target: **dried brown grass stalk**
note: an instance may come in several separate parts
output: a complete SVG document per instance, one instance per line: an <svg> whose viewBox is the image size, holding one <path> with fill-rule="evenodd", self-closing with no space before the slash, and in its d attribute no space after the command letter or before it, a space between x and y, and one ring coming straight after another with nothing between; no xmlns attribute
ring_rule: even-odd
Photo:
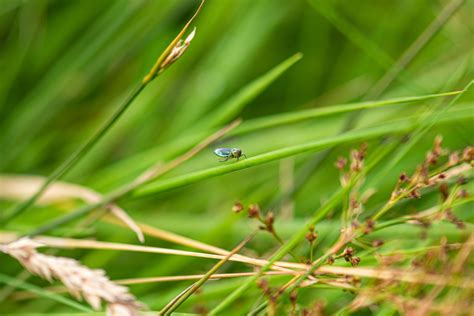
<svg viewBox="0 0 474 316"><path fill-rule="evenodd" d="M103 196L99 193L86 187L70 183L57 181L48 187L47 189L37 201L41 204L46 204L63 201L73 198L78 199L91 204L102 201ZM41 186L45 182L45 177L35 176L0 175L0 198L8 199L23 200L34 194ZM134 221L123 209L112 203L106 208L112 213L114 217L118 219L127 227L134 231L140 242L144 242L144 235L138 226Z"/></svg>
<svg viewBox="0 0 474 316"><path fill-rule="evenodd" d="M404 282L411 283L440 285L438 284L447 284L451 286L470 289L474 289L474 283L472 279L467 279L463 281L455 280L443 275L409 271L401 269L392 269L372 267L354 267L332 266L321 266L313 272L314 275L347 275L352 276ZM205 253L186 251L164 248L134 245L88 240L83 240L68 238L42 237L36 237L34 240L40 244L57 248L82 249L103 249L126 251L167 254L197 257L212 259L222 259L226 256ZM306 264L290 262L279 261L277 266L272 267L282 272L295 275L308 270L310 266ZM269 263L264 259L257 259L249 257L232 255L228 260L258 266L262 266ZM313 278L303 283L303 286L308 286L319 282ZM0 240L4 240L7 238L13 238L14 234L0 234Z"/></svg>
<svg viewBox="0 0 474 316"><path fill-rule="evenodd" d="M130 293L126 287L116 284L109 280L104 271L98 269L92 270L73 259L62 257L49 256L38 252L36 249L43 246L43 244L28 238L23 238L8 244L0 245L0 251L13 257L19 261L25 268L33 274L37 275L51 282L56 279L62 282L68 290L76 299L81 300L83 297L91 307L96 310L100 310L102 301L106 302L107 312L107 316L138 316L143 304L137 301L135 297Z"/></svg>

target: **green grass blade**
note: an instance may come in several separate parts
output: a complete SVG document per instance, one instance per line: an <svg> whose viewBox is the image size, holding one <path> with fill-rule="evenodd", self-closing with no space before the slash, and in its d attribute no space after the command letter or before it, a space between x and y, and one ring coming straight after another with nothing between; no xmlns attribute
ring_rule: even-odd
<svg viewBox="0 0 474 316"><path fill-rule="evenodd" d="M290 113L279 114L255 119L245 122L233 132L229 135L239 135L253 132L260 129L295 123L303 121L331 115L341 114L366 109L372 109L392 105L425 101L430 99L460 94L462 91L454 91L445 93L420 96L398 98L375 101L369 101L336 105Z"/></svg>
<svg viewBox="0 0 474 316"><path fill-rule="evenodd" d="M373 109L393 105L424 101L440 97L455 95L462 92L454 91L438 94L406 97L382 100L333 105L320 108L287 113L278 114L245 121L233 131L229 133L230 137L258 131L262 129L280 126L333 115L349 113L363 109ZM189 133L171 142L134 155L115 164L97 175L97 179L99 182L109 178L113 175L124 177L126 172L131 172L144 168L155 161L158 155L163 159L168 159L183 151L193 145L207 133L203 131L198 131L195 133Z"/></svg>
<svg viewBox="0 0 474 316"><path fill-rule="evenodd" d="M414 120L401 120L394 123L376 127L352 131L329 138L277 150L225 165L194 172L173 178L152 183L146 185L132 193L132 197L142 197L173 189L207 179L240 170L256 166L288 157L309 152L313 152L332 147L337 145L371 139L392 134L406 132L416 127L421 123ZM445 117L437 123L459 120L459 117ZM464 119L472 118L474 113L469 113L472 109L465 112Z"/></svg>
<svg viewBox="0 0 474 316"><path fill-rule="evenodd" d="M380 47L376 44L363 33L357 29L354 25L341 17L336 12L327 1L317 0L308 0L309 4L319 13L329 21L354 44L376 62L385 69L388 69L393 63L393 59Z"/></svg>
<svg viewBox="0 0 474 316"><path fill-rule="evenodd" d="M222 105L213 113L210 114L209 117L204 119L204 123L201 125L215 127L226 123L237 115L241 111L244 106L248 104L259 95L271 84L303 57L302 53L297 53L284 61L263 75L244 87Z"/></svg>
<svg viewBox="0 0 474 316"><path fill-rule="evenodd" d="M57 302L61 303L67 306L74 308L79 311L86 312L93 312L93 310L72 300L59 295L48 291L34 285L15 279L1 273L0 274L0 283L8 284L8 285L37 294L38 296L53 300Z"/></svg>

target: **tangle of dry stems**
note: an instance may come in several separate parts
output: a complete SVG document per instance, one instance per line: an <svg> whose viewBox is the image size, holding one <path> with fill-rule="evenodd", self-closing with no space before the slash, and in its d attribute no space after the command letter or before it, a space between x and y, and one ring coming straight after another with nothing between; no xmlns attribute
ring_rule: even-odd
<svg viewBox="0 0 474 316"><path fill-rule="evenodd" d="M83 298L91 305L94 310L100 310L102 301L106 302L107 312L107 316L138 316L140 308L144 307L143 303L138 302L134 296L130 294L127 288L116 284L110 281L103 270L96 269L92 270L73 259L62 257L49 256L36 251L36 248L42 247L43 244L28 238L23 238L8 244L0 245L0 251L13 257L19 261L25 268L33 274L37 275L51 282L56 279L62 282L73 296L80 301Z"/></svg>

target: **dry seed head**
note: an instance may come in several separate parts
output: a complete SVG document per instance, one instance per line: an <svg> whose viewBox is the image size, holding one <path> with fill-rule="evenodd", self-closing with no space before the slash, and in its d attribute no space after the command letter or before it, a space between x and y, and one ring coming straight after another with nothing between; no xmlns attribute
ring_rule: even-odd
<svg viewBox="0 0 474 316"><path fill-rule="evenodd" d="M127 288L116 284L110 281L103 270L93 270L80 264L78 261L68 258L51 256L36 252L36 249L44 245L28 238L23 238L8 244L0 245L0 251L13 257L19 261L25 268L33 274L37 275L51 282L55 279L60 280L66 287L71 294L77 299L84 298L94 310L99 310L101 306L101 301L107 302L107 316L139 316L139 308L144 306L135 299L133 295L129 293Z"/></svg>
<svg viewBox="0 0 474 316"><path fill-rule="evenodd" d="M172 64L183 55L185 51L186 51L195 35L196 29L195 27L194 30L189 34L185 40L180 40L173 48L169 54L163 62L160 67L160 71L164 70Z"/></svg>

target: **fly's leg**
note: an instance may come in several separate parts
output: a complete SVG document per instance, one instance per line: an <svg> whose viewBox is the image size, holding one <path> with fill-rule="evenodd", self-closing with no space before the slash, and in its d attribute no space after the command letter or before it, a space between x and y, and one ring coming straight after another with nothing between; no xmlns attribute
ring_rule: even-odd
<svg viewBox="0 0 474 316"><path fill-rule="evenodd" d="M229 157L224 158L226 159L220 160L218 161L220 162L224 162L230 159L229 158Z"/></svg>

